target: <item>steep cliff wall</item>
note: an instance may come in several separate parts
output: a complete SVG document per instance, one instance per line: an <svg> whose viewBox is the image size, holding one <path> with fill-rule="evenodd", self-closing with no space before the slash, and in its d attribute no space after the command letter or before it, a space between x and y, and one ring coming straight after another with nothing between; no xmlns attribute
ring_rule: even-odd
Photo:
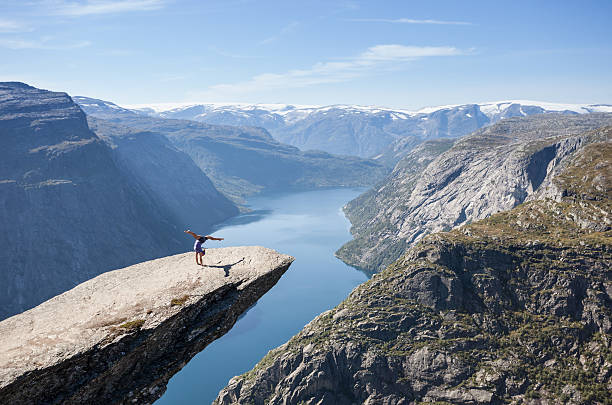
<svg viewBox="0 0 612 405"><path fill-rule="evenodd" d="M155 132L135 130L88 116L89 127L111 147L117 165L129 176L131 180L153 199L158 200L171 213L176 217L175 225L180 229L190 228L208 232L213 226L238 213L238 208L215 188L211 181L186 153L179 150L163 135Z"/></svg>
<svg viewBox="0 0 612 405"><path fill-rule="evenodd" d="M418 148L398 163L392 174L371 191L346 205L345 211L353 226L351 230L354 238L337 252L338 257L350 264L374 272L380 271L399 257L424 236L433 232L444 231L513 208L546 184L563 165L568 156L591 142L604 139L609 135L609 131L586 132L612 123L612 114L588 114L577 116L549 115L508 119L459 140L447 151L440 147Z"/></svg>
<svg viewBox="0 0 612 405"><path fill-rule="evenodd" d="M207 250L204 267L196 265L192 253L166 257L106 273L84 283L30 310L0 322L0 404L90 404L151 403L162 395L169 379L195 355L211 342L227 332L241 314L253 304L276 283L294 259L263 247L236 247Z"/></svg>
<svg viewBox="0 0 612 405"><path fill-rule="evenodd" d="M88 127L85 115L67 94L42 90L20 83L0 83L0 247L0 319L32 307L102 272L157 257L180 252L182 234L175 229L172 220L157 200L135 188L113 159L111 151Z"/></svg>
<svg viewBox="0 0 612 405"><path fill-rule="evenodd" d="M540 404L608 404L612 386L612 140L590 145L581 150L561 172L552 179L546 198L530 201L511 210L454 230L428 236L387 269L359 287L339 306L319 316L286 344L270 352L252 371L231 380L216 400L216 404L408 404L419 403L488 404L517 403Z"/></svg>

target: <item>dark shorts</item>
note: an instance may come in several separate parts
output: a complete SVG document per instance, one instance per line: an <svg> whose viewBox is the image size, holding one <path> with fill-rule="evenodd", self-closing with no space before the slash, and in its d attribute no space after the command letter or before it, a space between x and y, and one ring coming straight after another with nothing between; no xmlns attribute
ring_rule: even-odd
<svg viewBox="0 0 612 405"><path fill-rule="evenodd" d="M196 253L200 253L205 254L205 253L204 249L196 249L195 251Z"/></svg>

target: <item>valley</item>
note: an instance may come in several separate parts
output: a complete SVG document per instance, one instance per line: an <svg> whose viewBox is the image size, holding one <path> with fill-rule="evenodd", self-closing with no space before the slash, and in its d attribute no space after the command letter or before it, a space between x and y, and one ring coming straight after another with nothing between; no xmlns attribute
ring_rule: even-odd
<svg viewBox="0 0 612 405"><path fill-rule="evenodd" d="M522 403L608 403L610 390L611 316L611 182L612 135L610 126L594 131L600 138L574 154L535 198L513 209L447 232L440 232L427 236L379 274L357 288L337 307L320 315L289 341L266 355L252 370L234 378L215 400L215 404L246 403L327 403L331 404L424 402L465 404Z"/></svg>
<svg viewBox="0 0 612 405"><path fill-rule="evenodd" d="M87 116L67 94L37 89L24 83L8 82L0 84L0 142L3 158L0 167L0 220L4 227L0 239L4 247L0 256L4 265L0 274L1 296L0 319L22 312L103 272L147 260L181 252L187 248L182 231L190 226L202 233L211 232L212 226L238 214L249 196L256 194L324 188L368 186L380 180L388 170L374 161L353 157L339 157L321 152L304 152L276 141L263 129L207 125L202 123L141 117L131 112L120 111L103 119Z"/></svg>
<svg viewBox="0 0 612 405"><path fill-rule="evenodd" d="M109 403L171 403L207 401L218 403L401 403L405 401L480 403L522 402L536 398L577 403L602 402L609 387L610 283L610 149L612 118L605 105L530 106L512 102L423 109L418 114L353 106L313 107L266 106L284 119L316 120L312 130L334 143L320 148L333 150L344 141L325 126L329 124L351 138L352 146L338 155L286 145L278 131L283 120L253 116L232 126L232 115L224 109L227 122L208 123L204 106L162 111L124 108L110 102L43 90L22 83L0 82L0 136L5 156L2 166L2 215L5 270L0 273L5 291L0 332L12 346L2 361L7 372L0 387L0 397L17 404L38 401L76 403L104 398ZM209 263L196 274L187 251L191 242L182 232L186 227L224 237L231 248L211 249L205 260L216 260L217 251L244 257L225 266ZM166 263L163 278L177 297L145 300L129 298L147 283L135 275L159 264ZM262 247L238 247L258 244L293 255L260 281L247 278L268 265L240 264L248 255L260 256ZM376 120L408 121L409 117L421 120L414 131L388 137L366 129ZM219 280L215 291L199 294L202 274ZM93 302L80 310L85 319L73 324L71 308L84 299ZM82 365L110 354L109 361L100 363L95 373ZM34 326L23 344L20 335L24 321ZM117 290L106 281L118 276L128 284ZM117 315L111 324L97 319L104 311ZM483 118L461 127L458 116ZM367 146L352 131L381 144ZM21 246L42 246L35 257ZM231 275L244 270L246 279L235 283ZM439 117L430 133L422 122ZM255 115L264 107L240 106ZM185 281L171 272L185 268ZM23 349L35 357L13 356ZM350 124L357 113L365 122ZM42 335L57 336L50 343Z"/></svg>
<svg viewBox="0 0 612 405"><path fill-rule="evenodd" d="M612 6L609 0L581 2L407 1L157 0L0 0L0 405L612 405Z"/></svg>

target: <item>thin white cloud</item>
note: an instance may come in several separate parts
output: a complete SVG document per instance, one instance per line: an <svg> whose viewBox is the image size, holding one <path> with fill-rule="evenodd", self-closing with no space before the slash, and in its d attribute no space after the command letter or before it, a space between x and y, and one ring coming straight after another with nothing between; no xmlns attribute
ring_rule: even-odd
<svg viewBox="0 0 612 405"><path fill-rule="evenodd" d="M359 57L363 59L375 61L396 61L409 60L417 58L437 56L454 56L467 53L454 47L423 47L396 45L391 45L378 45L370 48Z"/></svg>
<svg viewBox="0 0 612 405"><path fill-rule="evenodd" d="M373 46L355 57L338 61L320 62L307 69L297 69L282 73L266 73L255 76L246 81L228 84L220 84L212 86L206 91L198 96L213 99L218 99L277 89L297 88L329 83L343 82L370 74L375 71L398 68L403 64L420 58L464 55L468 52L452 47L421 47L391 44Z"/></svg>
<svg viewBox="0 0 612 405"><path fill-rule="evenodd" d="M358 22L380 22L384 23L407 24L422 24L445 25L473 25L469 22L457 21L447 21L431 19L413 19L405 18L393 19L371 18L359 18L357 19L349 19L349 21Z"/></svg>
<svg viewBox="0 0 612 405"><path fill-rule="evenodd" d="M78 17L79 16L120 13L135 11L147 11L160 9L165 5L165 0L87 0L83 2L69 1L55 1L50 4L51 13L57 15Z"/></svg>
<svg viewBox="0 0 612 405"><path fill-rule="evenodd" d="M271 43L276 41L282 37L294 31L300 24L299 22L295 21L293 21L282 28L279 34L271 36L259 42L259 45L263 45Z"/></svg>
<svg viewBox="0 0 612 405"><path fill-rule="evenodd" d="M214 46L209 46L208 49L218 55L225 57L237 59L245 59L258 58L257 56L238 54L225 51Z"/></svg>
<svg viewBox="0 0 612 405"><path fill-rule="evenodd" d="M17 21L4 19L0 18L0 33L11 33L28 32L32 31L32 28L28 26L23 23Z"/></svg>
<svg viewBox="0 0 612 405"><path fill-rule="evenodd" d="M50 38L45 38L38 40L10 39L0 38L0 47L15 50L35 49L40 50L68 50L86 47L92 44L90 41L79 41L67 43L54 43Z"/></svg>

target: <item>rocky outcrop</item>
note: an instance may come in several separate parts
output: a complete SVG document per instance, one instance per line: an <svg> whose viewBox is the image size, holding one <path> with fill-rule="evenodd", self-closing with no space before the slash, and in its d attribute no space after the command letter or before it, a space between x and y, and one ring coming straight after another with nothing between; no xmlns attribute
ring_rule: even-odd
<svg viewBox="0 0 612 405"><path fill-rule="evenodd" d="M162 395L170 377L178 371L196 354L211 342L227 332L241 314L253 304L276 283L294 259L263 247L235 247L207 250L204 267L196 265L192 252L146 262L100 275L30 310L0 322L0 403L12 404L90 404L151 403Z"/></svg>
<svg viewBox="0 0 612 405"><path fill-rule="evenodd" d="M261 192L273 192L331 187L345 187L369 186L380 180L388 173L388 169L375 161L348 156L335 156L328 153L317 151L302 152L298 148L278 142L264 128L224 126L192 121L148 117L117 106L112 103L83 97L76 98L87 114L141 131L150 131L164 135L179 149L188 154L199 167L213 182L216 188L236 202L243 203L246 196Z"/></svg>
<svg viewBox="0 0 612 405"><path fill-rule="evenodd" d="M182 228L177 233L171 216L152 195L143 193L115 163L111 150L88 127L85 115L67 94L37 89L22 83L0 83L0 246L0 319L30 308L105 271L181 251Z"/></svg>
<svg viewBox="0 0 612 405"><path fill-rule="evenodd" d="M424 403L483 404L521 403L536 404L609 404L612 381L612 146L611 140L586 146L551 180L558 193L555 199L535 199L508 211L457 229L428 236L387 269L355 289L343 303L318 317L286 344L270 352L252 371L232 379L216 400L215 404L409 404Z"/></svg>
<svg viewBox="0 0 612 405"><path fill-rule="evenodd" d="M612 114L591 114L568 116L550 114L531 117L508 119L459 140L448 151L439 143L416 149L397 164L392 174L373 190L346 205L345 211L352 224L353 239L337 252L337 256L349 264L373 272L382 270L422 237L433 232L444 231L515 207L548 183L568 157L588 143L609 137L609 130L584 133L590 130L612 124Z"/></svg>

